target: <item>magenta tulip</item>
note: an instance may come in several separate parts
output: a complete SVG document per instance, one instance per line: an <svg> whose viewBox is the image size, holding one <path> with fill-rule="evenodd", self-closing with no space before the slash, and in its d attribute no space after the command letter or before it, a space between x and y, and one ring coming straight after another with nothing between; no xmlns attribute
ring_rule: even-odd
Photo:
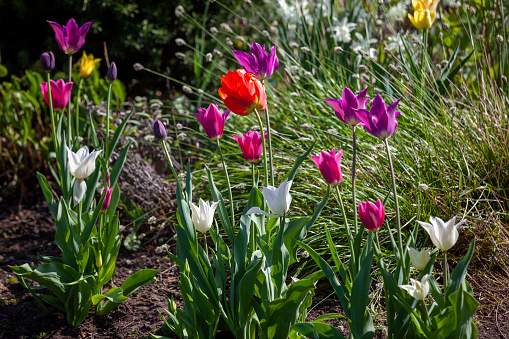
<svg viewBox="0 0 509 339"><path fill-rule="evenodd" d="M111 202L112 193L113 189L112 187L104 187L102 195L102 196L106 195L105 196L101 209L101 211L105 211L108 209Z"/></svg>
<svg viewBox="0 0 509 339"><path fill-rule="evenodd" d="M71 95L72 86L74 82L66 83L61 78L57 82L50 80L53 110L60 110L64 109L67 105ZM43 82L39 85L41 85L41 90L46 103L49 105L48 93L48 89L47 82Z"/></svg>
<svg viewBox="0 0 509 339"><path fill-rule="evenodd" d="M233 51L234 56L236 57L238 61L245 70L247 72L256 75L260 81L261 81L271 76L276 70L279 64L276 51L276 45L273 46L270 51L270 55L266 52L264 44L263 46L253 41L251 48L251 55L240 51Z"/></svg>
<svg viewBox="0 0 509 339"><path fill-rule="evenodd" d="M322 150L319 156L313 156L311 157L314 162L318 167L320 171L326 182L333 186L342 183L342 175L340 163L343 150L341 148L337 153L334 147L330 153Z"/></svg>
<svg viewBox="0 0 509 339"><path fill-rule="evenodd" d="M263 152L262 137L261 133L253 131L248 131L247 134L243 134L242 137L236 135L232 135L239 145L242 151L244 157L249 163L253 163L257 162L260 158ZM265 138L268 136L265 132Z"/></svg>
<svg viewBox="0 0 509 339"><path fill-rule="evenodd" d="M362 222L367 230L375 232L379 230L382 226L384 221L385 215L385 210L383 205L379 198L375 204L369 201L365 202L359 202L358 212Z"/></svg>
<svg viewBox="0 0 509 339"><path fill-rule="evenodd" d="M85 42L85 37L88 32L91 25L93 21L85 23L80 29L75 20L71 18L66 25L62 26L56 22L50 21L46 21L51 25L55 32L55 38L61 50L66 54L73 54L77 52L81 49Z"/></svg>
<svg viewBox="0 0 509 339"><path fill-rule="evenodd" d="M366 105L370 99L365 97L369 88L365 89L358 94L357 97L354 94L349 88L345 87L342 93L342 98L338 100L334 99L323 99L328 103L333 107L334 107L336 116L343 122L348 125L354 126L360 123L362 120L360 115L365 114L364 112L360 112L357 110L366 110Z"/></svg>
<svg viewBox="0 0 509 339"><path fill-rule="evenodd" d="M383 98L378 94L373 101L369 112L365 109L359 110L360 114L362 111L361 117L363 121L361 123L370 134L381 139L385 139L391 137L397 128L397 118L401 112L396 111L399 101L403 98L399 98L396 102L391 103L387 108Z"/></svg>
<svg viewBox="0 0 509 339"><path fill-rule="evenodd" d="M225 122L227 118L230 113L230 110L226 110L223 115L219 110L218 105L214 104L210 104L207 109L202 108L198 108L199 112L194 114L194 115L199 121L205 130L209 138L213 140L217 140L221 138L224 132Z"/></svg>

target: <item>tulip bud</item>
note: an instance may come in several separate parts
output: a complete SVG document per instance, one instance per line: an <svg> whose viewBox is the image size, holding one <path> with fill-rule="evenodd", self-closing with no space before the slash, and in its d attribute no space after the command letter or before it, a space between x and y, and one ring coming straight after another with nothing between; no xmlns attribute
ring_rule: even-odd
<svg viewBox="0 0 509 339"><path fill-rule="evenodd" d="M160 120L156 120L153 126L154 134L156 139L161 140L166 138L167 136L167 132L164 125Z"/></svg>
<svg viewBox="0 0 509 339"><path fill-rule="evenodd" d="M102 207L101 206L101 211L105 211L108 209L111 202L111 198L113 189L112 187L104 187L102 195L105 196Z"/></svg>
<svg viewBox="0 0 509 339"><path fill-rule="evenodd" d="M168 304L169 310L172 314L176 314L177 308L176 304L174 300L174 297L172 296L171 295L171 299Z"/></svg>
<svg viewBox="0 0 509 339"><path fill-rule="evenodd" d="M115 62L112 62L110 65L109 70L108 68L107 74L106 76L107 80L111 82L117 79L117 68Z"/></svg>
<svg viewBox="0 0 509 339"><path fill-rule="evenodd" d="M420 271L424 270L427 264L430 259L430 255L431 251L426 249L419 251L413 248L408 247L408 250L411 262L413 267Z"/></svg>
<svg viewBox="0 0 509 339"><path fill-rule="evenodd" d="M190 267L187 259L186 258L184 271L185 275L189 277L190 273Z"/></svg>
<svg viewBox="0 0 509 339"><path fill-rule="evenodd" d="M100 250L96 259L96 264L97 268L101 268L103 264L102 259L101 251Z"/></svg>
<svg viewBox="0 0 509 339"><path fill-rule="evenodd" d="M383 205L379 198L375 204L369 201L365 202L360 202L358 208L359 216L365 227L369 231L377 232L383 225L384 220L385 216L385 210Z"/></svg>
<svg viewBox="0 0 509 339"><path fill-rule="evenodd" d="M55 59L54 54L50 51L41 54L40 59L40 64L43 71L49 72L53 70L55 66Z"/></svg>

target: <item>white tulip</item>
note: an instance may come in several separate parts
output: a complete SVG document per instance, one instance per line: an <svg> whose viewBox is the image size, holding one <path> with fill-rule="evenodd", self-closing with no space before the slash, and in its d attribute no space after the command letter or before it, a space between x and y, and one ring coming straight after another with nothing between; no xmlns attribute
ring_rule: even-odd
<svg viewBox="0 0 509 339"><path fill-rule="evenodd" d="M199 201L199 207L194 204L191 201L190 205L192 212L192 220L196 230L202 233L206 233L210 228L213 222L215 210L220 201L215 202L210 205L209 201L203 201L201 198Z"/></svg>
<svg viewBox="0 0 509 339"><path fill-rule="evenodd" d="M455 245L458 239L459 235L458 228L466 221L462 219L459 223L455 224L456 217L454 217L445 223L441 218L430 217L431 224L424 222L418 221L419 224L427 231L430 236L433 243L436 247L445 252Z"/></svg>
<svg viewBox="0 0 509 339"><path fill-rule="evenodd" d="M427 296L429 292L429 285L428 280L431 276L427 273L421 280L420 282L414 279L410 278L410 281L411 285L399 285L399 287L405 290L413 297L418 300L424 300Z"/></svg>
<svg viewBox="0 0 509 339"><path fill-rule="evenodd" d="M426 266L430 259L431 250L425 249L419 251L413 248L408 248L411 263L413 267L420 271L424 270Z"/></svg>
<svg viewBox="0 0 509 339"><path fill-rule="evenodd" d="M253 207L247 211L246 215L253 214L262 214L268 217L272 218L283 217L289 209L292 199L291 195L289 193L292 183L293 182L287 179L277 188L270 186L266 187L262 186L262 194L264 197L270 210L273 214L268 213L262 210L258 207Z"/></svg>
<svg viewBox="0 0 509 339"><path fill-rule="evenodd" d="M95 150L91 153L89 153L88 147L84 146L75 153L73 152L66 146L68 154L68 169L72 175L76 178L73 189L73 195L74 205L77 205L83 198L86 192L87 188L86 184L83 180L87 178L94 172L95 168L95 163L96 159L103 150L95 151Z"/></svg>

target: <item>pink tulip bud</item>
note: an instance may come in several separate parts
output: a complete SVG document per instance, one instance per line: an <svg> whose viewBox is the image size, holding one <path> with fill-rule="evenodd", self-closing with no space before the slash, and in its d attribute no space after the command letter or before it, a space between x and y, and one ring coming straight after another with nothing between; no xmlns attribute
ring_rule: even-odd
<svg viewBox="0 0 509 339"><path fill-rule="evenodd" d="M375 204L369 201L365 202L359 202L358 212L362 222L367 230L375 232L379 230L382 226L384 221L385 215L385 210L383 205L379 198Z"/></svg>
<svg viewBox="0 0 509 339"><path fill-rule="evenodd" d="M257 162L260 158L263 152L262 141L262 137L261 133L252 131L248 131L247 134L244 134L240 137L236 135L232 135L239 145L242 151L244 157L248 162L253 163ZM265 138L268 136L265 132Z"/></svg>
<svg viewBox="0 0 509 339"><path fill-rule="evenodd" d="M326 182L333 186L342 183L342 175L340 163L343 150L341 148L337 153L334 147L330 153L322 150L319 156L311 156L312 159L318 167L320 171Z"/></svg>
<svg viewBox="0 0 509 339"><path fill-rule="evenodd" d="M230 113L230 110L226 110L222 115L219 110L218 106L214 104L210 104L207 109L202 108L198 108L199 112L194 114L194 115L199 121L205 130L209 138L213 140L217 140L221 138L223 134L225 125L225 121Z"/></svg>
<svg viewBox="0 0 509 339"><path fill-rule="evenodd" d="M108 209L111 202L111 198L113 189L112 187L104 187L102 195L102 196L106 195L105 196L102 207L101 206L101 211L105 211Z"/></svg>

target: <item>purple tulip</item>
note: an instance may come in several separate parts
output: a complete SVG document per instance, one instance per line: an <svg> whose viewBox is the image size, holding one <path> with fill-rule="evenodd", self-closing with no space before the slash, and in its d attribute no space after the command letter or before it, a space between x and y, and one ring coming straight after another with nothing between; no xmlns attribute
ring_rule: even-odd
<svg viewBox="0 0 509 339"><path fill-rule="evenodd" d="M345 87L342 93L342 98L338 100L334 99L323 99L328 103L335 109L335 114L340 120L348 125L354 126L358 124L362 121L361 115L364 114L356 110L366 110L366 105L370 99L365 97L367 93L368 87L359 93L357 97L354 94L349 88Z"/></svg>
<svg viewBox="0 0 509 339"><path fill-rule="evenodd" d="M340 163L343 150L341 148L337 153L334 147L330 153L322 150L319 156L313 156L311 157L314 162L318 167L322 175L328 184L335 186L342 182L342 173Z"/></svg>
<svg viewBox="0 0 509 339"><path fill-rule="evenodd" d="M202 108L198 108L199 112L194 114L194 115L199 121L205 130L209 138L213 140L217 140L221 138L223 134L226 120L229 114L230 114L230 110L226 110L222 116L219 110L218 105L211 103L207 109Z"/></svg>
<svg viewBox="0 0 509 339"><path fill-rule="evenodd" d="M256 75L260 81L261 81L271 76L276 70L279 64L276 51L276 47L275 45L271 48L270 55L265 51L265 46L260 45L254 41L251 47L251 55L240 51L233 51L234 55L243 68L249 73Z"/></svg>
<svg viewBox="0 0 509 339"><path fill-rule="evenodd" d="M395 131L398 124L396 119L401 112L396 111L397 105L402 98L400 98L386 107L385 103L381 96L377 95L374 99L369 112L366 109L360 110L362 120L361 125L365 127L368 132L374 136L383 139L391 137Z"/></svg>
<svg viewBox="0 0 509 339"><path fill-rule="evenodd" d="M236 135L232 135L239 145L242 151L244 157L247 162L252 163L257 162L260 158L263 152L262 141L262 137L261 133L253 131L248 131L247 134L244 134L240 137ZM265 138L268 136L265 132Z"/></svg>
<svg viewBox="0 0 509 339"><path fill-rule="evenodd" d="M61 50L66 54L73 54L77 52L81 49L85 42L85 37L93 21L85 23L80 29L75 20L71 18L66 25L62 26L56 22L50 21L46 21L51 25L55 32L55 38Z"/></svg>
<svg viewBox="0 0 509 339"><path fill-rule="evenodd" d="M64 109L67 105L71 95L72 85L73 87L73 82L66 83L61 78L57 82L50 80L53 110L60 110ZM48 88L47 82L43 82L40 84L42 93L46 103L49 105Z"/></svg>
<svg viewBox="0 0 509 339"><path fill-rule="evenodd" d="M167 137L167 133L166 129L164 125L160 120L156 120L154 123L153 128L154 134L156 139L161 140L166 138Z"/></svg>
<svg viewBox="0 0 509 339"><path fill-rule="evenodd" d="M55 68L55 59L54 55L50 50L49 52L45 52L41 54L40 59L40 64L43 71L50 72Z"/></svg>
<svg viewBox="0 0 509 339"><path fill-rule="evenodd" d="M110 68L109 66L106 77L108 81L112 82L112 81L116 80L117 76L117 68L115 62L113 62L110 64Z"/></svg>
<svg viewBox="0 0 509 339"><path fill-rule="evenodd" d="M112 187L104 187L102 195L102 196L106 195L105 196L101 209L101 211L105 211L108 209L111 202L112 193L113 189Z"/></svg>
<svg viewBox="0 0 509 339"><path fill-rule="evenodd" d="M383 225L384 220L385 216L385 210L382 202L378 198L376 205L370 201L364 202L360 202L358 208L359 215L364 225L367 230L375 232L379 230Z"/></svg>

